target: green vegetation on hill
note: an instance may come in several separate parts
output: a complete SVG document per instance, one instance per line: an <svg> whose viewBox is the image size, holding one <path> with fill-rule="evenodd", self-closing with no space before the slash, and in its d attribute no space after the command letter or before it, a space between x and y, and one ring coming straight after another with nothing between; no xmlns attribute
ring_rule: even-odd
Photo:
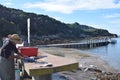
<svg viewBox="0 0 120 80"><path fill-rule="evenodd" d="M30 27L31 33L31 40L33 43L42 44L43 41L43 45L45 42L46 44L50 42L47 41L54 41L51 43L63 42L67 40L81 39L82 38L88 37L105 36L110 36L117 35L109 33L107 30L102 29L98 29L85 25L80 25L80 24L76 22L72 24L67 24L59 21L46 15L37 14L33 13L28 13L18 9L7 8L7 7L0 5L0 34L0 38L4 35L8 34L17 33L21 35L24 40L28 39L27 38L27 18L30 18L31 22L31 29ZM41 40L42 42L40 42Z"/></svg>

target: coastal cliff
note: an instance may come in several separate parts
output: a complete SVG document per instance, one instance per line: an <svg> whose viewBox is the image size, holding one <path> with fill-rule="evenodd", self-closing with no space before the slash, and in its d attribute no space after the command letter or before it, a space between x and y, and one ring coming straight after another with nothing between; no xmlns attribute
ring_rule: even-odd
<svg viewBox="0 0 120 80"><path fill-rule="evenodd" d="M11 34L14 33L20 34L24 41L27 41L27 19L30 18L31 22L31 29L30 27L31 35L31 42L33 45L40 44L44 44L59 43L68 42L72 40L76 40L81 39L92 37L108 36L117 37L117 35L115 34L109 33L109 31L104 29L97 29L90 26L79 24L81 23L76 22L72 23L68 23L68 24L57 20L53 18L48 16L49 15L38 14L25 12L21 10L18 9L8 8L2 5L0 5L0 34L1 32L0 37L1 38L5 35Z"/></svg>

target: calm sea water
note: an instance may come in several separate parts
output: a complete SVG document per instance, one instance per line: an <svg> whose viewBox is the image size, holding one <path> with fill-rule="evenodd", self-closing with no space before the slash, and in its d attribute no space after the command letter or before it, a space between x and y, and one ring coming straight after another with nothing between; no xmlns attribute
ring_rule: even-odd
<svg viewBox="0 0 120 80"><path fill-rule="evenodd" d="M87 51L88 53L93 54L100 55L102 59L106 61L108 64L116 69L120 72L120 37L115 39L113 39L117 41L116 44L108 44L107 46L103 46L89 49L85 49L82 51Z"/></svg>

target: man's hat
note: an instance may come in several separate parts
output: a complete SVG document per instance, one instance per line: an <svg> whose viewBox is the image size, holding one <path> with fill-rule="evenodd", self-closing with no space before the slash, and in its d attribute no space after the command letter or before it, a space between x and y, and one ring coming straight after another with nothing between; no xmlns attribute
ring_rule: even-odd
<svg viewBox="0 0 120 80"><path fill-rule="evenodd" d="M21 39L18 34L11 34L13 35L8 35L8 36L12 41L18 43L16 44L21 44L22 43Z"/></svg>

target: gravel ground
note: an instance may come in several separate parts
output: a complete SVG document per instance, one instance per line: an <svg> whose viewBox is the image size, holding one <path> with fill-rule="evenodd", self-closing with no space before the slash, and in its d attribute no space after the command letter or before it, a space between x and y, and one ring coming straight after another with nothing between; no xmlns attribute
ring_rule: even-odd
<svg viewBox="0 0 120 80"><path fill-rule="evenodd" d="M48 53L51 54L64 57L69 58L73 59L72 58L76 59L79 63L79 69L70 71L66 71L57 73L54 73L52 76L52 80L101 80L103 79L98 79L100 75L106 75L108 73L116 73L116 70L109 66L105 61L101 60L99 56L95 55L91 55L83 51L77 50L78 49L63 48L59 48L51 47L49 48L39 48L39 51L43 51Z"/></svg>

